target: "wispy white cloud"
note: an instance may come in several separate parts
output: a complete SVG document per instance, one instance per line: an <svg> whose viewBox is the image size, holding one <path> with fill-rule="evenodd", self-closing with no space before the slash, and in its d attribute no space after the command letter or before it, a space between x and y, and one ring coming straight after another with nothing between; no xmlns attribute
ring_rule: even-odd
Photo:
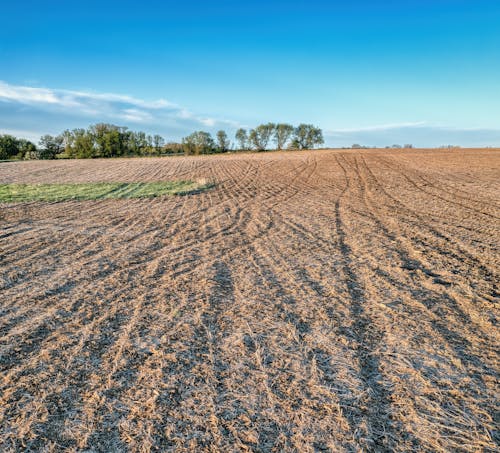
<svg viewBox="0 0 500 453"><path fill-rule="evenodd" d="M0 100L23 103L24 104L39 104L58 105L64 107L76 107L80 105L73 96L61 93L59 94L50 89L11 85L0 81Z"/></svg>
<svg viewBox="0 0 500 453"><path fill-rule="evenodd" d="M179 108L176 105L164 99L160 99L152 101L147 101L130 96L111 93L99 93L59 89L53 89L15 85L0 81L0 99L5 101L18 102L28 104L41 104L58 105L62 107L84 107L88 105L120 103L148 109Z"/></svg>
<svg viewBox="0 0 500 453"><path fill-rule="evenodd" d="M160 99L152 101L147 101L130 96L110 93L99 93L65 90L52 90L72 97L96 101L100 101L113 103L114 102L133 105L139 107L150 109L157 109L170 108L175 109L179 106L164 99Z"/></svg>
<svg viewBox="0 0 500 453"><path fill-rule="evenodd" d="M124 110L122 115L120 115L124 120L133 122L138 123L151 121L154 117L147 111L134 108L129 108Z"/></svg>
<svg viewBox="0 0 500 453"><path fill-rule="evenodd" d="M91 121L125 121L129 123L133 123L154 125L175 123L182 128L182 124L185 123L186 128L211 127L222 126L235 127L239 124L230 120L206 117L194 113L183 107L164 99L146 100L127 95L111 93L100 93L61 89L45 88L15 85L0 81L0 101L28 106L43 111L64 113L71 116L85 116Z"/></svg>

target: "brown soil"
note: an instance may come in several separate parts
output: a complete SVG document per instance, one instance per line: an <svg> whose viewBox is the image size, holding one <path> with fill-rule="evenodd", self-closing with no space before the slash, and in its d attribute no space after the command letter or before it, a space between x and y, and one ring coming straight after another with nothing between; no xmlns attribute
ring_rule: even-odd
<svg viewBox="0 0 500 453"><path fill-rule="evenodd" d="M148 181L205 178L216 181L217 188L197 195L151 199L9 204L0 204L0 451L260 451L335 452L378 451L494 451L500 446L494 411L498 408L499 347L497 322L500 209L500 150L328 151L252 154L182 158L0 163L0 182Z"/></svg>

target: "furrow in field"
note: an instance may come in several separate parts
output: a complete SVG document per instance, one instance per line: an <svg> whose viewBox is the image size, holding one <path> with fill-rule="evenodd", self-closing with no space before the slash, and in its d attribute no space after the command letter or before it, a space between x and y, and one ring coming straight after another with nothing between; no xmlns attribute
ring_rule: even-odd
<svg viewBox="0 0 500 453"><path fill-rule="evenodd" d="M500 206L496 200L485 197L478 198L482 195L479 193L472 193L464 190L456 185L450 186L441 179L434 178L427 175L421 170L413 168L409 166L405 166L397 162L394 158L387 157L380 160L393 168L397 168L402 173L411 173L413 176L413 182L417 184L417 180L421 181L422 186L436 191L438 195L444 193L448 197L457 198L466 203L466 206L475 205L475 209L482 213L492 214L495 218L499 219L498 212Z"/></svg>
<svg viewBox="0 0 500 453"><path fill-rule="evenodd" d="M340 345L328 338L326 320L318 321L313 314L305 311L305 303L296 292L296 288L287 287L288 280L281 280L284 270L269 259L266 239L261 239L241 252L243 260L237 262L245 263L244 272L239 272L244 297L249 301L244 306L247 328L243 335L243 342L247 350L249 363L253 365L255 380L244 383L251 395L262 395L257 399L252 396L251 400L255 406L256 422L260 449L303 450L313 444L318 449L345 451L346 445L341 446L336 439L349 430L337 393L348 392L342 384L350 381L342 366L343 356L338 354ZM301 416L293 417L294 408L305 408ZM334 357L340 357L340 361L333 366ZM314 415L318 410L321 415L319 420ZM240 391L240 399L245 394ZM350 446L356 443L352 439Z"/></svg>
<svg viewBox="0 0 500 453"><path fill-rule="evenodd" d="M419 252L438 263L449 260L454 263L450 265L451 269L456 269L458 274L464 278L472 278L474 282L482 281L482 285L487 287L482 291L492 295L486 294L486 298L491 301L496 292L495 285L497 278L496 266L495 262L499 259L492 255L493 261L487 262L474 250L456 241L456 237L451 238L447 233L436 227L434 223L421 213L416 211L387 191L370 168L365 163L365 168L378 193L384 197L383 201L385 205L398 219L400 225L405 225L406 234L418 248ZM463 272L459 271L466 263L467 271Z"/></svg>
<svg viewBox="0 0 500 453"><path fill-rule="evenodd" d="M372 249L374 253L382 253L381 257L374 254L370 280L371 287L379 287L387 294L394 293L399 296L382 311L397 310L398 321L387 341L392 353L383 358L393 366L383 366L387 370L394 370L386 376L392 383L395 401L405 402L406 411L413 405L414 411L409 419L408 412L400 412L398 416L423 446L427 443L426 435L422 436L417 427L425 426L440 434L435 439L438 443L447 438L448 432L435 425L437 414L424 408L441 405L442 420L448 419L449 430L455 429L459 432L463 426L460 417L451 416L452 413L462 413L476 429L459 440L480 448L489 445L493 409L490 405L488 397L480 398L470 405L470 412L464 413L459 400L455 402L453 394L456 384L439 380L439 374L421 374L419 379L432 389L439 386L444 398L433 397L433 401L422 405L427 395L417 392L412 398L407 391L409 383L400 378L408 372L409 363L413 362L413 374L418 376L417 362L425 361L430 351L438 346L444 352L443 367L450 363L460 363L463 371L450 370L449 374L454 376L457 382L468 382L469 389L478 395L493 391L490 381L495 378L494 365L482 362L487 356L494 357L494 341L491 337L493 326L488 327L479 318L475 324L462 307L462 301L428 277L429 283L423 281L428 274L436 278L437 274L418 258L418 254L411 246L411 242L402 237L395 224L386 222L386 217L377 213L379 204L373 204L363 174L355 164L366 209L371 214L377 227L371 230L381 234L386 247ZM392 267L382 270L381 263L394 262L394 257L387 257L388 252L397 257L402 268L423 269L422 277L406 276ZM420 325L416 328L413 318L418 311L424 309L419 313ZM432 345L422 340L422 334L432 339ZM421 355L426 343L427 353ZM406 341L402 343L401 336L407 336ZM400 337L395 333L401 329ZM406 332L412 332L410 338ZM405 351L406 344L410 349ZM384 307L384 301L379 305Z"/></svg>
<svg viewBox="0 0 500 453"><path fill-rule="evenodd" d="M438 272L446 272L446 269L436 269L426 262L424 257L412 246L411 240L403 235L395 219L391 217L390 213L382 212L383 206L378 200L372 202L373 193L369 190L368 181L361 166L357 166L359 162L355 162L355 168L357 172L365 206L370 213L377 227L374 231L381 233L385 238L387 243L385 250L392 249L393 254L399 256L400 265L402 270L413 274L413 271L418 271L418 280L420 289L422 289L421 280L426 278L428 282L425 286L435 293L433 298L444 297L447 307L453 310L459 324L469 331L467 335L478 335L486 339L490 339L493 325L485 326L483 321L480 325L476 323L470 317L460 306L462 302L451 286L442 283L447 278Z"/></svg>
<svg viewBox="0 0 500 453"><path fill-rule="evenodd" d="M343 264L343 272L350 298L350 304L349 308L353 319L353 333L358 344L357 357L360 369L360 376L367 391L365 395L363 421L353 420L353 430L357 424L359 430L364 430L363 442L366 448L371 450L390 449L397 439L405 439L408 435L396 420L392 420L391 411L392 391L388 383L383 377L381 366L381 354L385 340L385 326L378 326L371 316L371 309L365 285L357 273L356 259L349 241L353 239L350 231L344 219L348 217L350 206L345 202L353 188L352 176L338 157L337 162L343 170L345 177L345 187L335 204L335 225L339 243L339 250L342 256Z"/></svg>

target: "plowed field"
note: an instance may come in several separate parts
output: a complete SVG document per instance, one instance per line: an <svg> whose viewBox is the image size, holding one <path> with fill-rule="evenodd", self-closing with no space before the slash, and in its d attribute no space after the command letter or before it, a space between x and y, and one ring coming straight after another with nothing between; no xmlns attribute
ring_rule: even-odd
<svg viewBox="0 0 500 453"><path fill-rule="evenodd" d="M0 183L131 182L206 178L217 186L198 194L147 199L14 203L0 204L0 451L184 451L333 452L380 451L495 451L499 446L498 422L499 332L497 325L500 210L500 150L327 151L191 157L0 163Z"/></svg>

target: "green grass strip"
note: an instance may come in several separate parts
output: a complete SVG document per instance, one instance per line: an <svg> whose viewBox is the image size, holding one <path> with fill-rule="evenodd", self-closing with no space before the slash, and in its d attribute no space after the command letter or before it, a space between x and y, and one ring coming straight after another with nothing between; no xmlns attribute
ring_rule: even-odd
<svg viewBox="0 0 500 453"><path fill-rule="evenodd" d="M118 182L106 183L44 184L0 184L0 202L16 202L45 201L49 202L71 200L88 200L134 198L149 198L168 195L184 195L199 192L211 188L214 184L192 181L171 181L169 182L140 182L122 183Z"/></svg>

